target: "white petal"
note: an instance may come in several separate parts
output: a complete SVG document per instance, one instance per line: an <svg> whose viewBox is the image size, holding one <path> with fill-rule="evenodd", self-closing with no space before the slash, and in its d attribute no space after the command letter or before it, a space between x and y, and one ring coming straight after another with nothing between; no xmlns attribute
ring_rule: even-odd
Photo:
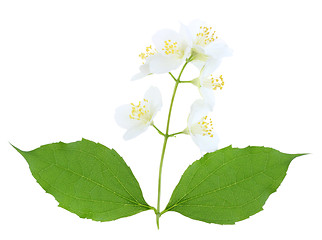
<svg viewBox="0 0 322 240"><path fill-rule="evenodd" d="M204 103L208 106L210 111L212 111L214 106L215 101L214 92L212 89L204 87L200 87L199 91L200 91L201 96L203 97Z"/></svg>
<svg viewBox="0 0 322 240"><path fill-rule="evenodd" d="M185 40L180 46L180 50L184 53L182 54L184 55L180 56L182 60L184 60L190 58L191 54L191 47Z"/></svg>
<svg viewBox="0 0 322 240"><path fill-rule="evenodd" d="M205 64L203 68L202 75L202 77L206 76L210 76L219 66L221 62L221 59L219 59L209 58L207 62Z"/></svg>
<svg viewBox="0 0 322 240"><path fill-rule="evenodd" d="M158 31L152 38L152 40L158 52L162 52L162 48L164 48L165 42L166 41L170 40L174 42L176 41L178 44L179 46L182 41L182 37L176 32L170 29L165 29Z"/></svg>
<svg viewBox="0 0 322 240"><path fill-rule="evenodd" d="M188 120L188 127L189 127L195 123L199 122L201 118L207 115L209 111L209 107L208 106L203 100L199 99L198 99L191 105L191 109L190 114Z"/></svg>
<svg viewBox="0 0 322 240"><path fill-rule="evenodd" d="M183 63L184 59L178 59L175 55L167 56L160 54L156 54L152 56L151 55L150 65L150 69L151 73L161 74L162 73L167 73L177 68Z"/></svg>
<svg viewBox="0 0 322 240"><path fill-rule="evenodd" d="M209 25L205 23L207 22L204 22L204 21L197 19L193 20L188 26L188 27L190 30L194 38L196 38L196 34L200 32L200 27L204 27Z"/></svg>
<svg viewBox="0 0 322 240"><path fill-rule="evenodd" d="M128 116L131 114L132 108L130 104L125 104L127 105L123 105L117 108L115 112L115 119L118 125L123 128L127 129L135 127L140 125L141 124L140 121L133 119L132 119Z"/></svg>
<svg viewBox="0 0 322 240"><path fill-rule="evenodd" d="M131 81L133 81L141 79L147 76L149 74L147 74L140 72L136 74L131 78Z"/></svg>
<svg viewBox="0 0 322 240"><path fill-rule="evenodd" d="M140 72L133 76L131 80L133 81L136 80L140 79L147 76L147 75L151 74L149 64L147 63L144 64L139 67Z"/></svg>
<svg viewBox="0 0 322 240"><path fill-rule="evenodd" d="M216 133L215 135L214 133L213 137L208 136L196 135L191 135L192 138L196 145L200 148L201 152L212 152L217 150L218 148L219 139Z"/></svg>
<svg viewBox="0 0 322 240"><path fill-rule="evenodd" d="M128 140L133 138L141 134L147 130L149 126L150 125L146 125L142 124L140 125L127 130L123 137L124 137L125 140Z"/></svg>
<svg viewBox="0 0 322 240"><path fill-rule="evenodd" d="M213 58L220 59L224 57L228 57L232 55L232 51L224 41L220 39L216 39L215 41L211 43L205 48L206 54L212 57Z"/></svg>
<svg viewBox="0 0 322 240"><path fill-rule="evenodd" d="M150 106L150 108L153 112L153 114L154 114L161 109L162 105L162 99L160 90L156 87L151 86L147 91L144 96L148 101Z"/></svg>
<svg viewBox="0 0 322 240"><path fill-rule="evenodd" d="M195 66L201 71L205 65L205 62L201 61L192 61L193 65Z"/></svg>
<svg viewBox="0 0 322 240"><path fill-rule="evenodd" d="M180 29L180 33L184 40L188 45L191 48L193 44L193 37L192 33L188 27L186 25L182 24L181 23Z"/></svg>

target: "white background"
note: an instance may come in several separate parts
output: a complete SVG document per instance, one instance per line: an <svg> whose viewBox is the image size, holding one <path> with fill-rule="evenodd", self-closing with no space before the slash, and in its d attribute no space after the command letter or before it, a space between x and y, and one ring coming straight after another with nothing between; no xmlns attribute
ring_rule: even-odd
<svg viewBox="0 0 322 240"><path fill-rule="evenodd" d="M171 0L155 1L59 1L29 1L1 0L0 5L0 174L1 194L0 214L0 239L204 239L321 239L321 185L322 181L321 146L321 99L321 64L322 46L320 1L257 1L218 1L214 0L178 1ZM157 174L163 138L152 129L132 141L124 141L122 137L124 130L118 127L114 120L114 110L119 105L140 100L150 85L158 86L162 91L164 107L154 122L163 130L174 83L167 74L149 77L132 83L129 79L136 73L141 62L137 55L151 43L151 37L158 29L167 28L178 30L180 22L187 23L194 19L203 19L213 26L234 51L234 56L224 60L217 73L222 74L226 83L223 90L216 92L216 106L211 116L215 123L215 128L221 139L220 148L232 144L234 148L250 145L273 147L287 153L311 153L292 162L282 186L268 200L263 211L235 225L223 226L195 221L173 212L162 215L160 231L156 229L154 212L149 211L115 221L102 223L81 219L58 206L57 202L38 185L32 176L25 160L10 146L9 142L24 150L31 150L44 144L61 141L70 142L79 140L83 137L116 149L132 169L140 184L147 202L155 207L157 195ZM200 158L200 152L188 136L180 136L170 140L165 158L163 173L162 208L166 204L183 171L195 160ZM199 97L197 89L191 85L180 85L174 107L170 131L178 131L184 129L191 102ZM191 80L194 71L183 75L183 80Z"/></svg>

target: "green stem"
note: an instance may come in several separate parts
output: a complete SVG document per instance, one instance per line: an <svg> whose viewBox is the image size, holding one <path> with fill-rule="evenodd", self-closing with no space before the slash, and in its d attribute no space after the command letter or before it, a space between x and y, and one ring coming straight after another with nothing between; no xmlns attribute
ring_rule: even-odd
<svg viewBox="0 0 322 240"><path fill-rule="evenodd" d="M189 62L189 60L187 60L182 68L180 73L177 79L170 73L169 73L173 78L176 81L173 92L169 109L168 117L167 121L166 132L164 135L164 139L161 157L159 169L158 188L158 194L156 214L156 221L158 229L159 229L159 219L161 215L160 210L161 189L161 179L163 163L166 147L169 136L170 138L169 131L170 121L173 105L174 100L178 86L180 82L181 74L182 76L183 71Z"/></svg>
<svg viewBox="0 0 322 240"><path fill-rule="evenodd" d="M152 123L152 126L157 130L160 135L164 136L166 135L153 124L155 123Z"/></svg>
<svg viewBox="0 0 322 240"><path fill-rule="evenodd" d="M169 137L172 137L180 134L184 134L186 132L182 131L179 131L181 132L177 132L169 135Z"/></svg>
<svg viewBox="0 0 322 240"><path fill-rule="evenodd" d="M159 228L159 219L161 215L160 212L160 206L161 188L161 179L162 169L163 161L165 153L166 146L167 144L168 136L166 136L165 135L164 140L162 151L160 164L159 171L158 188L158 200L157 205L156 220L158 230Z"/></svg>
<svg viewBox="0 0 322 240"><path fill-rule="evenodd" d="M180 83L193 83L193 81L180 81Z"/></svg>
<svg viewBox="0 0 322 240"><path fill-rule="evenodd" d="M177 80L171 72L169 72L169 73L174 80L176 83L177 81Z"/></svg>

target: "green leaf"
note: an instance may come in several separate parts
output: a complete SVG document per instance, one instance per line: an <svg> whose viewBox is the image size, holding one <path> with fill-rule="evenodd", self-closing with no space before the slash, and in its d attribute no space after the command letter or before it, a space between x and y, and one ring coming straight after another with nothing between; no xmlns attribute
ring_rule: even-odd
<svg viewBox="0 0 322 240"><path fill-rule="evenodd" d="M246 218L262 210L262 207L267 199L278 187L286 175L286 172L291 161L296 157L304 154L286 154L270 148L260 147L248 147L243 149L233 148L230 146L223 149L205 155L199 160L190 165L184 173L174 191L166 208L162 213L169 211L175 211L184 215L190 218L210 223L225 224L233 224Z"/></svg>
<svg viewBox="0 0 322 240"><path fill-rule="evenodd" d="M27 160L32 174L44 190L53 195L58 202L60 207L76 214L82 218L88 218L97 221L109 221L124 217L130 216L146 210L153 209L146 202L143 197L142 192L138 183L132 172L121 157L114 151L98 143L83 139L80 141L66 144L61 142L46 145L29 152L22 151L15 147L16 150Z"/></svg>

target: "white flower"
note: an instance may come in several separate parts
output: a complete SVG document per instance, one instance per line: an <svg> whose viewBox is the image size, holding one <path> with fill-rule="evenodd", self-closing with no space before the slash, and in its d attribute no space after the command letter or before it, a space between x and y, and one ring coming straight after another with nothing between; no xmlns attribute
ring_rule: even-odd
<svg viewBox="0 0 322 240"><path fill-rule="evenodd" d="M213 124L211 119L207 115L209 109L207 105L203 101L199 99L194 102L191 107L191 111L188 120L188 126L184 132L190 135L195 143L200 148L201 152L212 152L218 149L218 144L219 140L218 137L213 130Z"/></svg>
<svg viewBox="0 0 322 240"><path fill-rule="evenodd" d="M212 110L214 105L214 90L220 89L221 91L222 87L223 89L224 83L222 75L216 78L211 74L210 76L205 75L203 70L201 70L201 73L199 77L192 80L192 83L198 87L200 93L203 98L205 103L208 105L210 110Z"/></svg>
<svg viewBox="0 0 322 240"><path fill-rule="evenodd" d="M181 27L181 31L186 41L189 45L191 49L191 58L193 62L199 69L204 68L205 75L209 75L214 72L216 68L220 65L223 57L231 56L232 51L223 40L219 39L215 35L215 31L210 27L202 21L196 20L191 23L187 26L183 25Z"/></svg>
<svg viewBox="0 0 322 240"><path fill-rule="evenodd" d="M189 26L181 25L180 33L169 29L163 29L156 33L152 38L155 49L151 45L146 47L146 51L138 56L143 60L143 64L140 68L140 72L133 77L132 80L140 79L150 74L156 74L167 73L176 69L188 59L194 63L199 69L203 68L206 75L210 75L219 65L223 57L230 56L232 52L223 40L217 38L214 31L204 23L200 21L195 21L188 25Z"/></svg>
<svg viewBox="0 0 322 240"><path fill-rule="evenodd" d="M156 74L167 73L179 67L190 55L190 49L187 43L183 37L178 33L169 29L165 29L161 30L154 35L152 39L155 46L155 48L152 47L152 45L146 47L146 51L140 54L139 57L143 60L143 64L140 67L140 72L132 77L132 80L136 80L144 77L151 74Z"/></svg>
<svg viewBox="0 0 322 240"><path fill-rule="evenodd" d="M128 129L124 135L124 139L128 140L133 138L144 132L152 123L153 125L153 120L157 112L161 109L162 105L162 101L161 94L158 88L154 87L150 87L145 94L143 100L136 105L132 103L131 104L123 105L116 109L115 117L117 124L123 128Z"/></svg>
<svg viewBox="0 0 322 240"><path fill-rule="evenodd" d="M167 73L179 67L190 55L190 49L188 44L185 40L182 35L172 30L168 29L163 29L165 30L161 30L154 35L152 39L154 44L156 48L157 53L152 56L150 60L150 69L152 73Z"/></svg>
<svg viewBox="0 0 322 240"><path fill-rule="evenodd" d="M142 60L143 61L142 64L139 69L140 71L140 72L133 76L131 80L137 80L147 76L151 74L152 74L150 70L150 63L151 57L156 54L156 50L152 48L151 44L150 46L146 47L146 51L140 54L139 56Z"/></svg>

